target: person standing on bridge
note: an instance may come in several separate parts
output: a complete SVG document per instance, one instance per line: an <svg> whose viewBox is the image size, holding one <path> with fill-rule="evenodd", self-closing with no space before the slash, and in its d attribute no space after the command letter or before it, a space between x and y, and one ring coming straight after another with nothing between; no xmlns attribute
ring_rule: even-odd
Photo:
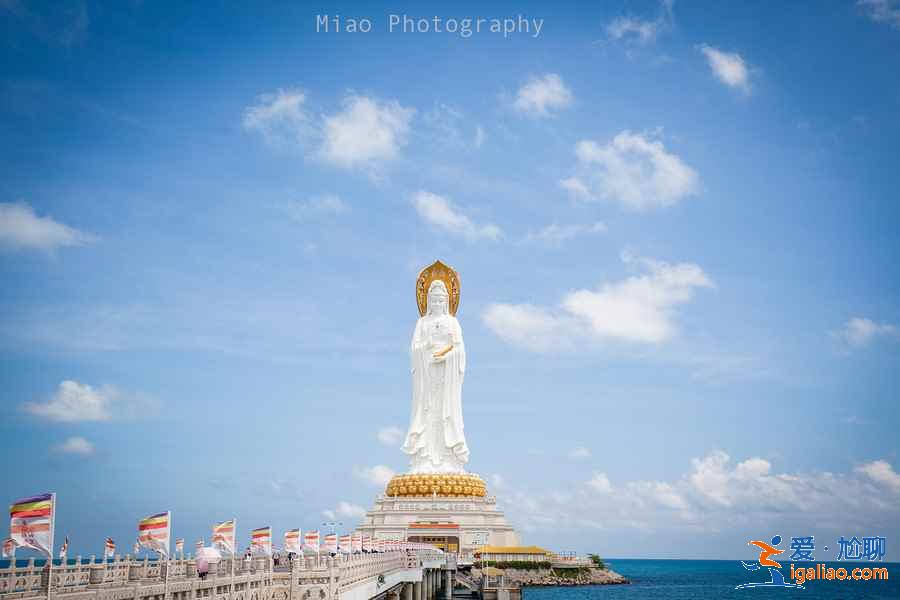
<svg viewBox="0 0 900 600"><path fill-rule="evenodd" d="M208 561L205 557L201 556L197 560L196 566L199 578L202 580L208 575L209 569L209 565Z"/></svg>

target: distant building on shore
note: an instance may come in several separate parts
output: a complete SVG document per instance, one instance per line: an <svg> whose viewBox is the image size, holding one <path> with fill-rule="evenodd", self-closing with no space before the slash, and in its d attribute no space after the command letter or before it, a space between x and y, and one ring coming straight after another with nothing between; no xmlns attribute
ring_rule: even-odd
<svg viewBox="0 0 900 600"><path fill-rule="evenodd" d="M475 550L474 555L476 561L480 560L484 563L499 562L547 562L551 560L552 552L537 546L497 546L487 545Z"/></svg>

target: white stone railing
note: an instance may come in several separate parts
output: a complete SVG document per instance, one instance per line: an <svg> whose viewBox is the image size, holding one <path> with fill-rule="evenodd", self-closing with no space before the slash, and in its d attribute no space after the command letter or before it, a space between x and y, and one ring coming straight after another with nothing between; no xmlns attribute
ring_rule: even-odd
<svg viewBox="0 0 900 600"><path fill-rule="evenodd" d="M197 577L195 559L174 559L168 562L148 559L136 560L129 556L119 557L111 561L98 561L93 557L84 561L79 555L74 563L54 564L52 570L52 590L59 594L114 587L154 583L165 583L167 568L169 582ZM10 594L27 595L40 591L46 594L48 570L46 565L36 566L33 558L24 565L18 565L16 561L11 561L8 568L0 570L0 595L6 596ZM250 574L259 571L271 571L271 561L264 558L246 562L238 560L235 564L235 574ZM231 575L230 558L211 565L211 575Z"/></svg>
<svg viewBox="0 0 900 600"><path fill-rule="evenodd" d="M178 559L169 561L137 560L128 556L109 561L83 560L79 556L73 564L53 564L51 594L60 599L71 595L72 600L250 600L255 597L259 600L300 600L304 598L336 600L341 592L372 579L398 571L423 568L423 563L446 565L446 555L437 550L418 549L366 554L297 557L290 563L284 562L276 569L271 558L259 557L249 560L235 559L233 570L231 558L211 564L208 576L203 580L197 576L195 559ZM0 568L0 600L47 598L47 568L31 559L21 567L12 560L7 568ZM304 589L315 594L303 594Z"/></svg>
<svg viewBox="0 0 900 600"><path fill-rule="evenodd" d="M390 552L377 554L359 554L342 556L335 566L339 569L339 584L341 589L351 587L371 578L398 570L407 568L408 563L406 553L402 552Z"/></svg>

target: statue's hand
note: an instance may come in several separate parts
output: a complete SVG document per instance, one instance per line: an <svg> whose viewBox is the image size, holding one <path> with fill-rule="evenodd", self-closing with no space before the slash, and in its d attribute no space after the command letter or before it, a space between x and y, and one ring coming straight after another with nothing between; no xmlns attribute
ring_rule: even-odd
<svg viewBox="0 0 900 600"><path fill-rule="evenodd" d="M443 360L453 349L453 345L451 344L441 350L434 352L432 356L435 361L439 360Z"/></svg>

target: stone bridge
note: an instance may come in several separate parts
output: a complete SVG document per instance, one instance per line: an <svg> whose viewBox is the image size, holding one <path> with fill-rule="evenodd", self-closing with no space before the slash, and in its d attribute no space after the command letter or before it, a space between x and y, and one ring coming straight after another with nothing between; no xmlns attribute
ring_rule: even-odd
<svg viewBox="0 0 900 600"><path fill-rule="evenodd" d="M54 564L48 591L48 570L31 559L24 566L11 560L8 568L0 568L0 600L332 600L451 600L456 565L455 556L435 550L398 550L379 553L327 556L297 557L288 565L285 560L277 567L269 557L258 557L248 560L226 559L211 565L209 574L203 579L198 577L194 559L173 559L169 561L138 560L127 557L100 562L92 558L83 562L80 556L72 564Z"/></svg>

